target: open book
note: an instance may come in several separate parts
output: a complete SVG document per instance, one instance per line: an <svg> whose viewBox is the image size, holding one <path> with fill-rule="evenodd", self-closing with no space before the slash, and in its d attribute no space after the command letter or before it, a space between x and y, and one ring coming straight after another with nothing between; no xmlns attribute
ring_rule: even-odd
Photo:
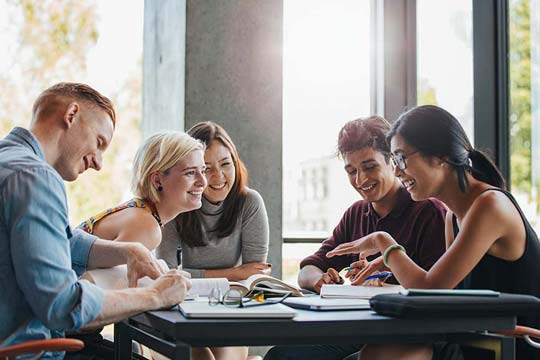
<svg viewBox="0 0 540 360"><path fill-rule="evenodd" d="M320 296L323 298L339 298L362 299L369 299L375 295L399 293L403 288L401 285L392 285L386 284L382 286L356 286L348 285L328 284L324 284L321 289Z"/></svg>
<svg viewBox="0 0 540 360"><path fill-rule="evenodd" d="M255 274L244 280L235 282L229 282L230 288L239 290L244 295L253 290L273 294L282 294L290 292L292 296L302 297L303 295L300 288L268 275L260 274Z"/></svg>
<svg viewBox="0 0 540 360"><path fill-rule="evenodd" d="M97 269L89 271L83 275L83 279L87 279L103 289L108 289L112 290L119 289L123 289L128 287L127 271L127 265L120 265L111 268ZM222 294L229 290L229 281L225 278L203 278L199 279L191 279L192 287L185 299L192 299L198 296L208 296L213 288L218 288ZM138 280L137 287L145 287L151 285L156 281L147 277ZM169 270L164 260L160 259L156 261L165 272Z"/></svg>
<svg viewBox="0 0 540 360"><path fill-rule="evenodd" d="M239 290L244 295L253 290L263 291L267 293L280 294L291 292L293 296L303 296L301 290L297 287L286 283L281 280L267 275L259 274L255 274L244 280L236 282L230 282L225 278L199 278L191 279L192 287L185 299L192 299L198 296L208 296L213 288L218 288L222 295L231 288ZM104 289L122 289L128 287L127 270L126 265L121 265L114 267L89 271L82 277L89 280L98 286ZM152 285L155 281L147 277L138 280L137 287L143 287ZM160 259L156 261L165 272L169 270L164 260Z"/></svg>

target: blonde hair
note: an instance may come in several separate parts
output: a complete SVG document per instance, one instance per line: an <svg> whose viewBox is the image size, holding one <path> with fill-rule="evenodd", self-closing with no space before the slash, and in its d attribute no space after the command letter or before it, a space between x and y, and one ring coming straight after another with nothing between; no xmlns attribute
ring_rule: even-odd
<svg viewBox="0 0 540 360"><path fill-rule="evenodd" d="M134 162L132 181L132 190L135 195L144 199L148 199L156 203L160 202L159 193L152 185L151 180L151 174L157 172L164 174L187 155L194 150L205 150L204 144L183 132L175 131L165 131L154 134L147 138L137 151Z"/></svg>

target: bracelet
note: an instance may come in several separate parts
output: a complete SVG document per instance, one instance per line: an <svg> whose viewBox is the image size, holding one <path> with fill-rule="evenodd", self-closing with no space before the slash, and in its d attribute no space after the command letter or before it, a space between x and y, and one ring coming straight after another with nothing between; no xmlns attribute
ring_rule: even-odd
<svg viewBox="0 0 540 360"><path fill-rule="evenodd" d="M388 261L388 257L390 253L394 250L398 249L406 253L406 251L404 247L402 245L398 244L393 244L386 248L383 253L383 262L386 267L389 268Z"/></svg>

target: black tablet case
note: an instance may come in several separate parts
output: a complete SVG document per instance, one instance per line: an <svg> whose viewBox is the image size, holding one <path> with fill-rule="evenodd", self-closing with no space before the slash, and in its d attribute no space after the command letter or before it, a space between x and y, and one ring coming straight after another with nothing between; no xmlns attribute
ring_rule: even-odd
<svg viewBox="0 0 540 360"><path fill-rule="evenodd" d="M529 295L523 295L503 293L496 297L480 296L450 296L446 295L414 296L407 296L399 294L383 294L375 296L370 300L370 305L373 310L379 314L387 316L402 318L427 318L432 316L445 317L460 317L469 315L473 316L516 315L516 316L540 313L540 299Z"/></svg>

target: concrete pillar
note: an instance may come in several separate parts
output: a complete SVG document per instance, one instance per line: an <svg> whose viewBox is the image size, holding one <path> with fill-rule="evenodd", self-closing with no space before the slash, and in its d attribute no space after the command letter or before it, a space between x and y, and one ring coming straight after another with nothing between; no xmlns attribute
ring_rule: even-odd
<svg viewBox="0 0 540 360"><path fill-rule="evenodd" d="M143 71L142 132L143 138L161 129L184 129L184 105L185 94L184 90L185 76L185 56L186 4L185 0L145 0L144 11L143 60Z"/></svg>
<svg viewBox="0 0 540 360"><path fill-rule="evenodd" d="M282 218L282 67L283 8L282 0L229 0L225 1L205 0L145 0L143 95L143 136L147 135L159 129L186 129L199 121L212 120L222 125L232 137L249 172L250 186L260 192L265 201L270 221L270 249L269 260L273 265L273 276L281 276Z"/></svg>
<svg viewBox="0 0 540 360"><path fill-rule="evenodd" d="M265 201L270 221L270 249L269 260L273 265L273 275L281 276L282 220L282 68L283 7L281 0L231 0L225 1L203 0L187 0L185 111L185 124L186 128L200 121L211 120L222 125L231 136L250 174L250 186L260 192Z"/></svg>

